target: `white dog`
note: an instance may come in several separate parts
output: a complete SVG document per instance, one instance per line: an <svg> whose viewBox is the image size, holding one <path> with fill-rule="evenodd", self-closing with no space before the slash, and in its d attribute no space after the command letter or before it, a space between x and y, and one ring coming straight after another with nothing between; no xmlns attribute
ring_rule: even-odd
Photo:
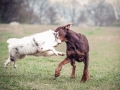
<svg viewBox="0 0 120 90"><path fill-rule="evenodd" d="M5 64L6 69L11 61L15 62L14 63L13 66L14 64L14 68L16 68L16 63L15 63L17 59L22 59L27 55L42 56L46 56L50 57L48 56L59 55L61 56L66 55L62 52L59 52L54 49L54 47L61 43L61 41L58 36L59 36L59 33L57 32L51 31L53 30L50 30L40 33L25 37L21 38L22 39L12 38L8 39L7 42L9 45L8 44L9 53L9 57L7 61L6 60Z"/></svg>

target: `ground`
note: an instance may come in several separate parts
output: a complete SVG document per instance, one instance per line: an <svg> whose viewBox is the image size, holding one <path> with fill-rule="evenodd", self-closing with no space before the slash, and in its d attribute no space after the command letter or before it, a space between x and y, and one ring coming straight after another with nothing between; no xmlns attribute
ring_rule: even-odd
<svg viewBox="0 0 120 90"><path fill-rule="evenodd" d="M88 38L90 46L90 53L89 68L89 72L92 79L84 83L81 83L80 80L82 76L83 68L83 63L77 63L76 75L76 79L70 79L71 70L72 68L70 64L65 65L62 69L61 74L58 78L54 79L54 72L58 65L65 57L66 56L60 57L62 56L56 56L48 58L43 57L39 57L29 56L24 59L20 60L17 61L17 69L14 69L12 63L9 65L8 69L4 68L4 62L7 60L8 56L8 50L6 41L8 38L15 37L19 38L25 36L33 34L44 31L50 29L56 30L54 29L58 27L57 25L51 26L53 25L22 25L14 26L2 24L0 26L0 79L0 90L120 90L120 38L120 27L104 27L84 28L72 26L71 29L77 32L84 34ZM65 52L66 48L66 47L65 43L61 43L56 49L59 51L61 51Z"/></svg>

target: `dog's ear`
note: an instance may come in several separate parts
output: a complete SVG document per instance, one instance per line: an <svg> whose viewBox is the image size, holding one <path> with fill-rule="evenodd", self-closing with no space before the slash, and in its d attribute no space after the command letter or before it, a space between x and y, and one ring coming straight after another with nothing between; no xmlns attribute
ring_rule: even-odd
<svg viewBox="0 0 120 90"><path fill-rule="evenodd" d="M68 24L62 27L65 27L63 28L67 30L71 27L69 26L73 23L69 23L71 24Z"/></svg>

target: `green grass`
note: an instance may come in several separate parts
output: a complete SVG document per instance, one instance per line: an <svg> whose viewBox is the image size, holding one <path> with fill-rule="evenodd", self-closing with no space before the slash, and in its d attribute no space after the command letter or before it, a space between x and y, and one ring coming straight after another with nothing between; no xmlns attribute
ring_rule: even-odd
<svg viewBox="0 0 120 90"><path fill-rule="evenodd" d="M0 77L0 90L120 90L120 28L116 27L116 28L112 27L108 27L100 28L102 27L96 28L89 28L85 29L78 27L70 27L77 32L80 32L86 35L89 41L90 45L90 52L89 71L92 79L84 83L80 83L80 80L82 76L83 68L83 63L75 63L77 64L76 73L76 78L74 79L70 79L71 70L72 68L70 64L65 65L62 69L61 74L58 78L54 79L54 72L57 66L65 57L65 56L61 57L59 56L49 57L51 58L39 57L29 56L24 59L20 60L17 61L17 69L14 69L12 63L9 65L8 69L4 69L4 62L7 60L8 56L8 52L6 40L9 38L14 37L21 37L32 34L40 32L46 30L50 28L54 30L54 29L58 27L59 26L48 26L40 25L42 26L28 25L23 25L11 27L10 25L0 25ZM57 50L65 52L66 48L65 43L63 43L56 48Z"/></svg>

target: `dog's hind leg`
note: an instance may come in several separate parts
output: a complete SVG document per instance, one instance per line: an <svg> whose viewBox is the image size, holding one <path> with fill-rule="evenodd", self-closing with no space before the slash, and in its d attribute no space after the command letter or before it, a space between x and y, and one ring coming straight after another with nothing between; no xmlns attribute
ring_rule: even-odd
<svg viewBox="0 0 120 90"><path fill-rule="evenodd" d="M17 64L16 66L16 61L13 62L13 66L16 70Z"/></svg>
<svg viewBox="0 0 120 90"><path fill-rule="evenodd" d="M72 60L70 61L73 68L72 67L72 71L71 78L75 78L75 74L76 68L75 60Z"/></svg>
<svg viewBox="0 0 120 90"><path fill-rule="evenodd" d="M18 50L17 48L13 48L10 52L8 60L5 62L5 67L7 68L10 62L14 62L13 66L14 64L14 68L16 68L16 66L15 62L19 55Z"/></svg>
<svg viewBox="0 0 120 90"><path fill-rule="evenodd" d="M18 48L13 48L13 49L10 54L10 59L13 63L13 67L16 68L17 66L16 65L16 61L19 57L19 52Z"/></svg>
<svg viewBox="0 0 120 90"><path fill-rule="evenodd" d="M17 58L16 58L12 56L11 55L10 59L13 63L13 67L16 68L17 67L16 62Z"/></svg>
<svg viewBox="0 0 120 90"><path fill-rule="evenodd" d="M7 68L10 62L11 62L10 57L9 57L5 63L4 67Z"/></svg>
<svg viewBox="0 0 120 90"><path fill-rule="evenodd" d="M85 82L87 79L91 79L89 73L88 68L89 58L89 54L88 52L85 56L85 60L83 61L84 65L84 68L82 77L81 82Z"/></svg>
<svg viewBox="0 0 120 90"><path fill-rule="evenodd" d="M16 59L13 57L11 55L5 63L4 67L7 68L11 61L12 63L13 61L13 67L16 68Z"/></svg>

